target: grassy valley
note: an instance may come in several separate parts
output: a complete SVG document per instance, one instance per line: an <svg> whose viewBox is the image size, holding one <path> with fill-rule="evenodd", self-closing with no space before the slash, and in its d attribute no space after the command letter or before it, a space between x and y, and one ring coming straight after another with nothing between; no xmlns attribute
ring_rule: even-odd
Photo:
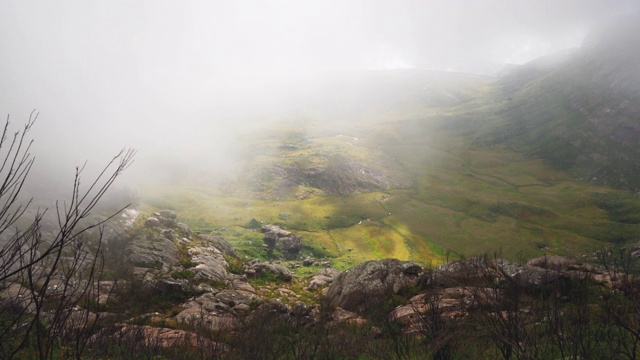
<svg viewBox="0 0 640 360"><path fill-rule="evenodd" d="M243 168L238 179L223 186L186 186L166 188L148 188L141 194L147 210L174 208L184 221L199 232L222 234L248 257L265 258L259 235L246 227L250 220L278 224L303 236L304 251L313 256L329 258L338 268L343 269L364 260L390 257L413 260L423 264L442 263L445 259L500 250L507 259L530 258L545 254L584 255L612 243L625 244L640 240L640 229L636 220L640 215L640 200L635 194L579 180L552 161L505 144L484 141L488 133L504 124L510 112L504 112L503 83L494 79L471 76L463 82L460 74L451 74L459 90L445 89L448 94L466 94L452 103L429 102L416 95L410 97L396 114L382 111L377 116L371 115L378 105L386 108L398 95L390 90L387 102L377 103L353 117L358 121L346 123L336 120L345 115L327 113L304 125L299 122L283 120L265 125L264 129L243 135ZM422 91L436 94L439 83L426 82L430 87L399 76L403 93L416 94ZM381 75L388 81L389 73Z"/></svg>

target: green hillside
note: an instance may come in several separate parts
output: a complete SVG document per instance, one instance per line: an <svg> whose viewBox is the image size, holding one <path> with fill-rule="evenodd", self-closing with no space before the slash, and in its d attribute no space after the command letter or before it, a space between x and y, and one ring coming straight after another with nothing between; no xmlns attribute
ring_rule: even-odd
<svg viewBox="0 0 640 360"><path fill-rule="evenodd" d="M518 152L542 158L558 169L567 171L573 179L637 192L640 188L640 69L638 46L640 42L640 24L632 17L595 31L580 49L572 53L559 55L527 64L498 81L495 86L496 98L494 106L484 112L485 116L495 118L494 124L476 123L477 129L483 134L476 139L486 144L502 144Z"/></svg>

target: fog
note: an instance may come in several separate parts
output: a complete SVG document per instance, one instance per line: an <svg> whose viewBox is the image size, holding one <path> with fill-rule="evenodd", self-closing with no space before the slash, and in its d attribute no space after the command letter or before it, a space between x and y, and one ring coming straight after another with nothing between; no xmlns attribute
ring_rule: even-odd
<svg viewBox="0 0 640 360"><path fill-rule="evenodd" d="M36 140L33 150L40 180L51 183L65 173L64 182L72 175L74 165L88 161L98 167L125 145L139 151L129 176L130 181L173 180L189 168L203 169L212 176L221 176L234 166L237 134L262 122L297 113L301 92L338 71L420 68L490 75L506 63L520 64L567 48L578 47L591 26L618 14L637 10L636 0L590 0L370 1L224 0L210 1L93 1L5 0L0 3L0 110L18 124L25 122L33 108L41 114L32 134Z"/></svg>

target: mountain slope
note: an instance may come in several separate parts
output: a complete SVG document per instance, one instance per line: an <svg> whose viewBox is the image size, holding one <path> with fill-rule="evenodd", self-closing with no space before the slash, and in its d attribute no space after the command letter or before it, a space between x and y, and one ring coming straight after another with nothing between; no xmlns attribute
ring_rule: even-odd
<svg viewBox="0 0 640 360"><path fill-rule="evenodd" d="M496 144L505 144L518 151L537 156L550 161L556 168L568 171L575 179L635 191L640 189L640 66L640 20L636 17L628 17L606 25L590 34L577 52L557 56L554 65L543 67L540 60L526 65L500 80L497 92L501 100L495 114L501 120L482 137L483 141Z"/></svg>

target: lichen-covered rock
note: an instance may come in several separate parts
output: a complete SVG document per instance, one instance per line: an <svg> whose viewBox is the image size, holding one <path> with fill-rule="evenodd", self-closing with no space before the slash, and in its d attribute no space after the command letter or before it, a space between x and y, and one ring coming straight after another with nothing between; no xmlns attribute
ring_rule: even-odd
<svg viewBox="0 0 640 360"><path fill-rule="evenodd" d="M299 236L295 236L291 235L282 239L283 250L291 254L296 254L300 252L301 248L301 239Z"/></svg>
<svg viewBox="0 0 640 360"><path fill-rule="evenodd" d="M237 257L237 255L233 247L224 237L220 236L204 235L200 235L199 238L210 245L214 246L216 248L223 254L228 256Z"/></svg>
<svg viewBox="0 0 640 360"><path fill-rule="evenodd" d="M314 291L321 288L327 286L333 282L334 278L338 276L341 272L336 269L330 268L324 268L319 270L317 274L312 277L309 286L305 289L309 291Z"/></svg>
<svg viewBox="0 0 640 360"><path fill-rule="evenodd" d="M230 331L238 328L241 324L238 316L247 314L255 304L263 303L262 299L256 295L244 291L228 290L206 293L191 300L181 305L185 309L175 316L176 321L193 325L204 326L213 330L221 330Z"/></svg>
<svg viewBox="0 0 640 360"><path fill-rule="evenodd" d="M376 305L381 300L390 295L399 293L403 290L418 284L423 269L416 263L394 259L383 259L385 260L368 261L357 265L343 272L336 277L328 289L326 297L332 304L351 311L362 311L368 306Z"/></svg>
<svg viewBox="0 0 640 360"><path fill-rule="evenodd" d="M162 236L146 236L135 237L127 247L126 251L127 259L133 266L138 267L158 269L168 269L169 265L173 265L177 263L179 259L179 251L176 245L170 240Z"/></svg>
<svg viewBox="0 0 640 360"><path fill-rule="evenodd" d="M229 347L225 344L212 341L208 338L189 331L155 327L145 325L125 324L120 323L102 328L99 332L90 338L89 344L101 348L107 348L125 342L130 342L134 339L133 343L137 350L142 351L152 348L159 348L163 349L183 346L196 347L202 351L202 356L206 358L216 358L228 351Z"/></svg>
<svg viewBox="0 0 640 360"><path fill-rule="evenodd" d="M312 291L313 291L321 288L330 284L333 280L334 279L323 275L315 275L310 282L309 286L305 290Z"/></svg>
<svg viewBox="0 0 640 360"><path fill-rule="evenodd" d="M456 261L442 265L436 268L431 275L430 281L437 286L485 286L504 281L512 282L524 288L547 284L566 278L567 274L565 272L531 265L522 265L510 262L503 259L490 259L480 257L476 258L472 258L461 261Z"/></svg>
<svg viewBox="0 0 640 360"><path fill-rule="evenodd" d="M192 232L188 225L183 223L177 223L176 225L177 229L183 233L188 238L192 237Z"/></svg>
<svg viewBox="0 0 640 360"><path fill-rule="evenodd" d="M255 288L248 283L238 275L230 274L234 276L228 276L228 279L232 288L235 290L247 292L254 294L256 294L256 292Z"/></svg>
<svg viewBox="0 0 640 360"><path fill-rule="evenodd" d="M555 255L547 255L532 259L527 262L527 265L534 266L546 269L559 270L568 270L572 266L578 265L578 261L575 259L567 257Z"/></svg>
<svg viewBox="0 0 640 360"><path fill-rule="evenodd" d="M158 279L155 283L153 287L163 294L169 294L188 290L188 283L185 279L179 280Z"/></svg>
<svg viewBox="0 0 640 360"><path fill-rule="evenodd" d="M334 278L338 276L341 272L338 270L334 268L326 267L327 268L320 269L317 274L320 275L322 275L330 278Z"/></svg>
<svg viewBox="0 0 640 360"><path fill-rule="evenodd" d="M146 219L144 225L145 227L150 228L159 227L161 224L159 220L157 218L153 217L150 217Z"/></svg>
<svg viewBox="0 0 640 360"><path fill-rule="evenodd" d="M264 262L254 262L249 264L249 267L246 272L248 277L250 273L254 277L269 273L273 274L279 279L285 281L291 281L293 277L292 273L288 269L282 265Z"/></svg>
<svg viewBox="0 0 640 360"><path fill-rule="evenodd" d="M266 245L268 249L274 249L276 245L279 238L275 232L265 232L263 238L264 245Z"/></svg>
<svg viewBox="0 0 640 360"><path fill-rule="evenodd" d="M396 307L389 315L389 319L401 325L405 334L412 334L419 335L424 333L426 324L425 320L430 316L434 314L444 321L458 321L468 315L469 310L487 302L493 299L490 295L495 295L497 290L484 288L451 287L453 288L434 288L414 296L406 304Z"/></svg>
<svg viewBox="0 0 640 360"><path fill-rule="evenodd" d="M296 317L302 317L307 316L311 313L311 309L303 302L299 301L291 307L289 314L293 316Z"/></svg>
<svg viewBox="0 0 640 360"><path fill-rule="evenodd" d="M129 228L133 228L135 224L135 222L139 215L139 211L135 209L133 209L127 208L122 211L121 216L123 224L123 226Z"/></svg>
<svg viewBox="0 0 640 360"><path fill-rule="evenodd" d="M195 273L194 281L209 281L219 283L223 283L227 276L226 268L228 265L221 251L217 247L211 246L199 246L188 249L188 252L191 256L191 261L197 264L196 267L189 269Z"/></svg>
<svg viewBox="0 0 640 360"><path fill-rule="evenodd" d="M171 219L175 220L177 217L177 215L175 211L171 210L162 210L158 212L158 214L159 216L164 218Z"/></svg>
<svg viewBox="0 0 640 360"><path fill-rule="evenodd" d="M498 259L494 264L502 278L507 281L513 281L518 285L526 288L553 283L559 281L568 280L568 275L562 272L550 269L545 269L534 266L514 264L502 259Z"/></svg>
<svg viewBox="0 0 640 360"><path fill-rule="evenodd" d="M267 224L268 225L264 225L260 228L262 233L267 233L272 232L270 233L275 233L278 238L286 237L291 235L292 234L288 231L282 229L278 226L277 225Z"/></svg>
<svg viewBox="0 0 640 360"><path fill-rule="evenodd" d="M345 323L353 325L360 326L367 324L367 320L361 317L357 314L353 312L337 307L333 312L331 317L331 321L334 325L342 323Z"/></svg>

